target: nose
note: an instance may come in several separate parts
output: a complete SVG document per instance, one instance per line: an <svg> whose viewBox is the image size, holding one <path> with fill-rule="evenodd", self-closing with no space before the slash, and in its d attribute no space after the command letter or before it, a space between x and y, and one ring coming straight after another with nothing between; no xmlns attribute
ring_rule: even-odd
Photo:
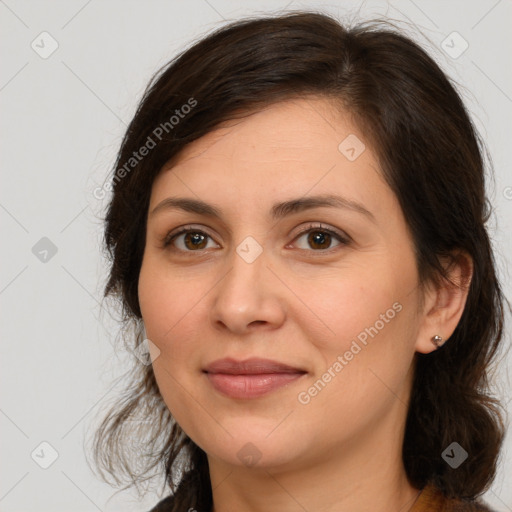
<svg viewBox="0 0 512 512"><path fill-rule="evenodd" d="M282 286L270 268L264 251L255 261L249 262L243 259L237 252L233 251L229 269L217 285L213 289L213 303L211 311L211 317L214 328L240 335L245 334L258 330L271 330L279 327L284 322L286 315Z"/></svg>

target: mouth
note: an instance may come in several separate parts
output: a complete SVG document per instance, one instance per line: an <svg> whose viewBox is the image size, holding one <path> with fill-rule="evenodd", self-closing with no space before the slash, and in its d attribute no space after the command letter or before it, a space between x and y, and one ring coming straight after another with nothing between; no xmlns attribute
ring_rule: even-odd
<svg viewBox="0 0 512 512"><path fill-rule="evenodd" d="M228 358L215 361L210 364L203 370L213 388L225 396L237 399L248 399L260 397L277 390L299 379L307 374L306 370L268 359L253 358L241 361Z"/></svg>

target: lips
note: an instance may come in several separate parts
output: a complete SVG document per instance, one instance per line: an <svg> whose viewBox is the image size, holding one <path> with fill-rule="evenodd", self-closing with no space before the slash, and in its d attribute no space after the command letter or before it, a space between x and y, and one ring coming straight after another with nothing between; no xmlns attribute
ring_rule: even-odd
<svg viewBox="0 0 512 512"><path fill-rule="evenodd" d="M282 363L267 359L255 358L248 359L244 361L239 361L229 358L218 360L206 366L205 371L209 373L220 373L236 375L251 375L258 374L281 373L290 373L305 372L305 370L287 365Z"/></svg>
<svg viewBox="0 0 512 512"><path fill-rule="evenodd" d="M203 370L212 386L220 393L231 398L246 399L259 397L278 389L297 380L307 373L304 369L287 365L283 363L267 359L253 358L242 361L227 358L212 362Z"/></svg>

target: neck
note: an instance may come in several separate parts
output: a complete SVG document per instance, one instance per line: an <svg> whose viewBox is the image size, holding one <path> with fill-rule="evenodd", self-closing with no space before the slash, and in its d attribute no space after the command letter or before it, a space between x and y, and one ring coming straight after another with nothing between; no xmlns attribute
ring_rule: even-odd
<svg viewBox="0 0 512 512"><path fill-rule="evenodd" d="M319 512L361 512L371 510L375 512L388 512L392 510L407 512L412 508L420 492L408 482L401 457L403 436L404 412L394 410L376 425L369 425L366 432L359 432L357 440L352 439L338 446L335 450L331 447L324 453L319 453L314 457L279 466L259 467L232 466L219 459L208 456L213 497L213 512L224 512L241 509L245 512L266 512L270 509L288 512L304 510ZM404 408L398 399L395 406Z"/></svg>

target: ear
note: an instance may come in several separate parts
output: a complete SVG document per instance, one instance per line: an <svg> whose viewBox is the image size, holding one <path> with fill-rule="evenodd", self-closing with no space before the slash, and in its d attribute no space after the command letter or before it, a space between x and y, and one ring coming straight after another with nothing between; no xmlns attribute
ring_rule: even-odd
<svg viewBox="0 0 512 512"><path fill-rule="evenodd" d="M420 325L415 346L416 351L425 354L436 350L436 345L432 342L432 337L437 335L442 337L441 345L447 342L457 326L464 310L473 272L473 263L471 257L465 252L452 253L453 258L445 258L441 260L444 267L447 271L449 280L443 278L441 286L437 287L431 283L425 290L423 306L420 315Z"/></svg>

